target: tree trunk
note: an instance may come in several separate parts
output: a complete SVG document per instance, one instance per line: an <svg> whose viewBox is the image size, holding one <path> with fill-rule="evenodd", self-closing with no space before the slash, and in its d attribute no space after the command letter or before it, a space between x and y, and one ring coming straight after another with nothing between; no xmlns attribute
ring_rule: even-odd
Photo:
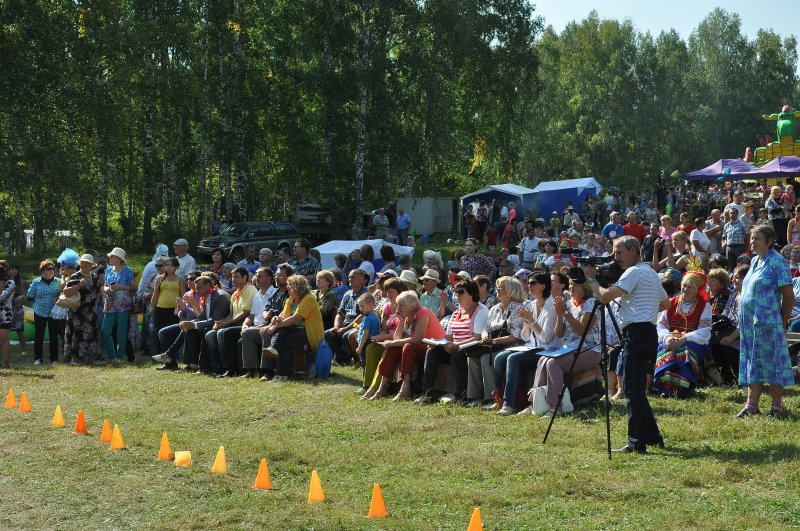
<svg viewBox="0 0 800 531"><path fill-rule="evenodd" d="M155 162L153 130L154 126L154 112L151 99L146 98L144 109L144 128L142 145L143 201L144 199L143 212L142 243L146 247L151 247L153 242L152 221L154 213L153 198L153 188L156 182L156 177L154 169Z"/></svg>
<svg viewBox="0 0 800 531"><path fill-rule="evenodd" d="M369 93L368 88L369 57L371 33L371 26L370 15L372 0L364 0L363 5L364 27L362 58L362 72L360 84L359 124L358 133L356 169L355 212L355 225L360 226L362 221L361 214L363 207L363 196L365 175L366 141L367 109Z"/></svg>
<svg viewBox="0 0 800 531"><path fill-rule="evenodd" d="M234 20L237 24L232 31L233 35L233 48L231 68L232 79L230 95L230 107L233 125L234 158L233 187L233 208L237 222L248 218L247 204L243 192L247 185L247 164L245 150L245 138L243 126L242 97L243 93L242 86L243 82L242 67L243 54L241 41L242 37L240 25L242 20L242 13L241 0L234 0Z"/></svg>
<svg viewBox="0 0 800 531"><path fill-rule="evenodd" d="M108 229L108 191L109 173L111 169L111 163L106 159L108 151L101 143L101 148L104 152L100 155L98 163L99 169L98 211L99 215L99 235L102 242L105 243Z"/></svg>
<svg viewBox="0 0 800 531"><path fill-rule="evenodd" d="M323 27L323 56L322 60L323 74L323 138L325 149L325 182L320 188L319 193L320 201L329 203L334 212L337 204L336 195L336 184L334 174L333 116L332 87L331 17L331 0L325 0L325 9Z"/></svg>
<svg viewBox="0 0 800 531"><path fill-rule="evenodd" d="M15 229L13 233L13 237L12 242L15 248L10 254L20 254L26 251L26 239L23 222L22 213L24 207L19 183L15 183L12 187L14 200L15 212Z"/></svg>
<svg viewBox="0 0 800 531"><path fill-rule="evenodd" d="M199 162L200 166L199 171L200 176L198 204L198 215L195 234L197 238L201 237L207 222L207 202L208 198L207 183L207 164L208 160L207 143L207 110L209 101L208 94L208 82L209 60L208 0L203 2L204 21L205 19L204 30L203 55L204 59L203 69L203 85L201 91L201 99L199 143Z"/></svg>
<svg viewBox="0 0 800 531"><path fill-rule="evenodd" d="M218 66L220 83L219 84L219 110L222 128L222 132L219 149L219 178L218 182L219 198L219 214L218 219L221 219L222 211L224 207L225 219L228 223L232 223L231 178L231 165L229 144L230 140L230 122L228 114L228 105L226 99L226 84L224 61L225 56L221 37L218 42L218 54L219 62Z"/></svg>

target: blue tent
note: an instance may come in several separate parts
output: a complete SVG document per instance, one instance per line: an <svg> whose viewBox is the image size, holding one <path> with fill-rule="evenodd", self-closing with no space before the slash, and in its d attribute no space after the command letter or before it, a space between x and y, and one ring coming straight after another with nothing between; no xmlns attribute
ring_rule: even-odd
<svg viewBox="0 0 800 531"><path fill-rule="evenodd" d="M466 206L469 204L477 205L480 198L485 201L488 207L493 199L498 201L499 203L507 205L509 201L513 201L519 215L532 207L533 195L534 190L518 185L517 184L502 184L492 185L461 197L461 201L462 213L466 211Z"/></svg>
<svg viewBox="0 0 800 531"><path fill-rule="evenodd" d="M571 201L577 212L580 204L584 202L590 193L596 198L603 187L592 177L585 178L542 182L533 189L532 200L532 209L535 216L549 219L554 211L558 212L559 216L563 213L567 201Z"/></svg>

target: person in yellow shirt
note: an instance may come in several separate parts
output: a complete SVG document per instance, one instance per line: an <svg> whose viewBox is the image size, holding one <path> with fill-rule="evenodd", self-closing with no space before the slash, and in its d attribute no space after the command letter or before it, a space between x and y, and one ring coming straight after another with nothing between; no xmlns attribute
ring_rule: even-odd
<svg viewBox="0 0 800 531"><path fill-rule="evenodd" d="M265 350L278 359L278 367L275 377L269 382L279 382L287 380L292 370L294 359L294 351L303 350L306 354L306 366L308 375L313 374L312 368L315 362L316 353L319 344L324 335L323 321L319 306L306 278L301 275L292 275L287 281L289 297L285 303L283 311L279 316L274 317L266 333L272 334L271 345Z"/></svg>
<svg viewBox="0 0 800 531"><path fill-rule="evenodd" d="M241 334L241 326L245 319L250 315L254 298L258 290L249 281L249 273L245 267L239 266L232 270L232 279L235 289L230 302L231 309L230 318L215 323L212 330L206 334L205 338L213 364L220 367L225 371L218 376L221 378L238 376L240 368L240 358L237 345Z"/></svg>

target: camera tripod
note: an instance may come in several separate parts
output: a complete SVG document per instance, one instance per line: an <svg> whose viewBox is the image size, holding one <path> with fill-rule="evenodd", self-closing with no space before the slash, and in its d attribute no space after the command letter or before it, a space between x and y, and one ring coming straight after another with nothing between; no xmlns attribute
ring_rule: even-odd
<svg viewBox="0 0 800 531"><path fill-rule="evenodd" d="M610 407L608 373L610 356L607 341L607 332L606 315L610 320L619 341L619 346L614 348L624 348L624 341L617 322L612 312L609 304L602 303L595 298L588 323L592 323L600 307L600 337L601 359L600 366L602 371L605 390L605 401L604 406L605 412L608 456L611 461ZM574 352L572 364L568 372L571 376L578 358L581 354L583 346L590 331L593 327L586 326L581 337L578 345ZM554 409L557 413L567 389L567 379L565 378L563 387L558 397L558 401ZM545 445L557 414L552 414L543 441ZM533 383L538 386L538 381Z"/></svg>

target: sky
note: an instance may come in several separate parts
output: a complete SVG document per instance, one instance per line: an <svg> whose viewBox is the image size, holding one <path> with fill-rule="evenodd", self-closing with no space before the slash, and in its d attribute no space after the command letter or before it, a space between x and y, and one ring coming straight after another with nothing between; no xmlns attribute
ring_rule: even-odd
<svg viewBox="0 0 800 531"><path fill-rule="evenodd" d="M600 19L630 19L637 30L643 33L648 31L655 37L663 30L675 29L685 41L698 25L714 8L719 6L731 13L738 13L742 22L742 31L750 40L754 40L759 29L771 29L782 36L796 35L800 37L800 29L796 22L795 12L800 5L799 0L769 0L762 2L739 0L714 1L706 0L662 0L658 1L638 0L531 0L536 6L536 13L544 18L545 25L551 25L559 34L570 21L584 19L592 9L597 11Z"/></svg>

